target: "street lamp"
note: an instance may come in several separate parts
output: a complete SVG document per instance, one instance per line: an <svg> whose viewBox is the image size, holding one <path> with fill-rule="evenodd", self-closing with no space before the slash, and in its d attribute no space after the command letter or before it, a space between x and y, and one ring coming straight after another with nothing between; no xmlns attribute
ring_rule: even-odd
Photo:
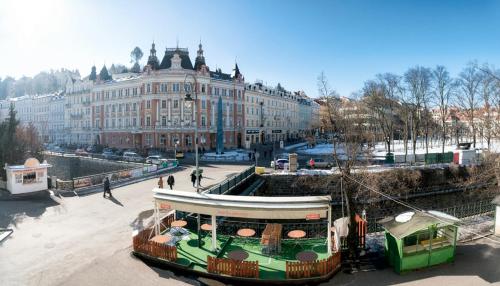
<svg viewBox="0 0 500 286"><path fill-rule="evenodd" d="M196 113L197 109L196 103L198 98L197 95L197 81L195 76L191 74L186 74L184 81L184 88L186 92L185 99L186 104L190 104L192 103L194 107L193 111L195 114L195 162L196 192L199 193L199 182L200 182L199 178L200 172L199 174L198 151L198 117ZM201 230L200 228L201 220L201 214L198 213L197 218L197 227L198 243L198 247L201 248L201 238L200 234ZM186 90L187 84L187 79L190 75L193 79L195 84L194 89L189 87L189 91ZM191 96L190 91L194 91L194 100ZM192 87L191 81L188 86Z"/></svg>

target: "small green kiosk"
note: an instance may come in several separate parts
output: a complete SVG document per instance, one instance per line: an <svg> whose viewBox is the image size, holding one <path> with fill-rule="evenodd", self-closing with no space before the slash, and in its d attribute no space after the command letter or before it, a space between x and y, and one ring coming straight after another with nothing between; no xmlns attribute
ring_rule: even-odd
<svg viewBox="0 0 500 286"><path fill-rule="evenodd" d="M403 213L395 217L388 217L378 222L385 228L386 241L385 242L385 254L389 263L397 273L401 273L412 270L425 268L435 265L452 262L454 261L459 219L441 212L435 211L412 211Z"/></svg>

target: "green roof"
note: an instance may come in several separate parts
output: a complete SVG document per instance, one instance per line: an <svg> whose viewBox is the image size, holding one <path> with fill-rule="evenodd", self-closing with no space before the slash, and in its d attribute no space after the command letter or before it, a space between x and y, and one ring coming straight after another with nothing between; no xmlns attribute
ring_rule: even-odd
<svg viewBox="0 0 500 286"><path fill-rule="evenodd" d="M384 227L384 229L397 239L401 239L419 231L427 229L431 226L440 227L456 224L459 220L458 218L436 211L417 211L413 212L406 212L394 217L387 217L377 222Z"/></svg>

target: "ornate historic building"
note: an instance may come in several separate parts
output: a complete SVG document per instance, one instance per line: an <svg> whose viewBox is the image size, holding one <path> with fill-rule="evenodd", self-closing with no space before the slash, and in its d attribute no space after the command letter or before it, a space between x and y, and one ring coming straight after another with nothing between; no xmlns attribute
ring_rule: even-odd
<svg viewBox="0 0 500 286"><path fill-rule="evenodd" d="M90 80L72 83L68 86L67 98L72 142L76 141L88 144L94 143L123 148L149 149L154 148L166 150L172 149L177 145L177 149L194 150L194 137L196 120L198 123L198 137L200 148L214 149L217 141L217 120L222 122L222 138L225 147L241 147L243 143L244 97L244 79L236 64L233 74L223 73L220 69L212 71L206 64L201 43L193 66L187 49L177 48L167 48L161 61L157 57L154 43L151 48L147 64L142 73L129 73L115 75L113 80L103 81L98 75L94 81ZM195 105L185 100L188 93L198 98ZM220 100L223 108L216 108Z"/></svg>

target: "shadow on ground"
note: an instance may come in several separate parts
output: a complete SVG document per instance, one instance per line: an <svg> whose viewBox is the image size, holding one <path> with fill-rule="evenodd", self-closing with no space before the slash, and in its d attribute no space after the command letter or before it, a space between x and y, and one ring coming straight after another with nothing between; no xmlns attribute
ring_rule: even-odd
<svg viewBox="0 0 500 286"><path fill-rule="evenodd" d="M0 191L1 194L0 199L0 228L15 227L27 217L36 218L40 217L48 208L53 207L56 212L61 212L65 211L64 207L55 200L56 198L51 197L48 192L43 192L34 194L19 196L11 196L8 192Z"/></svg>
<svg viewBox="0 0 500 286"><path fill-rule="evenodd" d="M354 274L338 273L329 281L320 285L391 285L411 282L415 284L425 285L432 282L424 280L433 278L442 281L446 285L446 276L464 277L463 283L467 284L465 277L478 277L488 283L496 283L500 282L500 267L497 265L500 260L500 245L488 242L483 240L464 245L457 245L456 258L454 263L435 266L430 268L406 273L400 275L394 272L392 268L388 266L382 270L367 272L359 272Z"/></svg>

